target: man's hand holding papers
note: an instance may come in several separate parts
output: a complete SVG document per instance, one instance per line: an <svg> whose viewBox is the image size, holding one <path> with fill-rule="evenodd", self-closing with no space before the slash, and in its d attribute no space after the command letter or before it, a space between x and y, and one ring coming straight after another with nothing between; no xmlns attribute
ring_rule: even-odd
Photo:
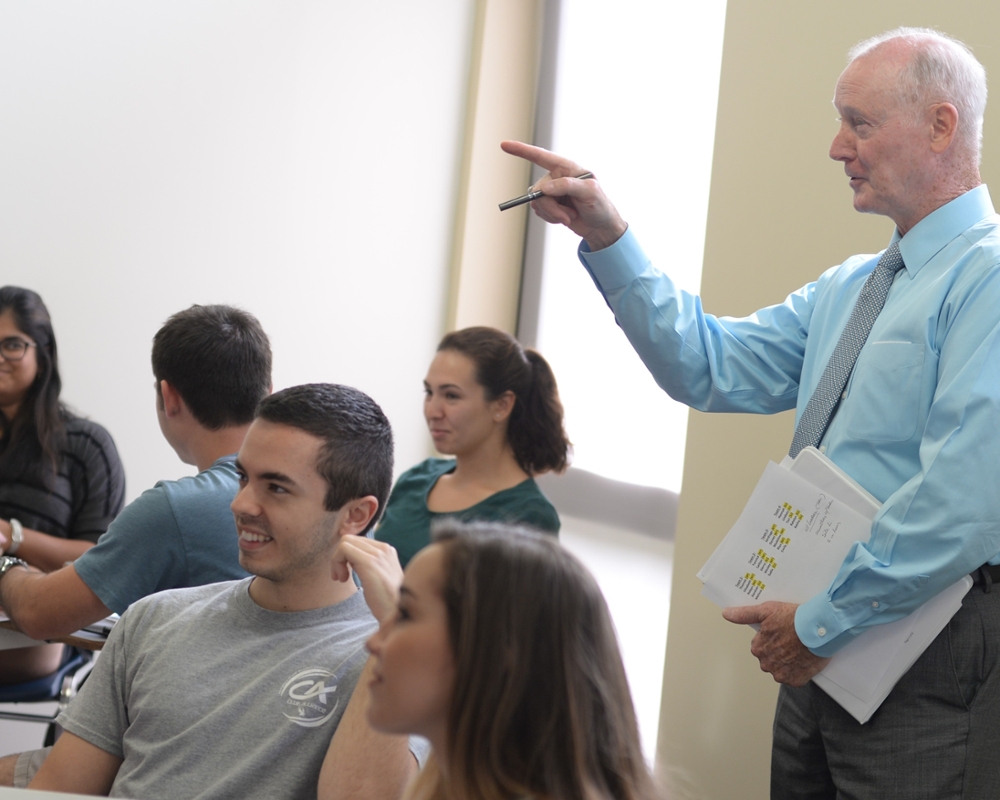
<svg viewBox="0 0 1000 800"><path fill-rule="evenodd" d="M973 581L967 575L908 616L862 633L827 660L814 655L800 642L793 623L798 605L827 587L855 543L869 539L871 523L880 509L879 502L814 448L805 448L796 459L769 465L736 524L699 572L704 594L723 608L726 620L759 628L750 648L762 668L781 683L800 687L812 679L862 724L868 720L901 677L954 615ZM745 599L763 601L745 607Z"/></svg>
<svg viewBox="0 0 1000 800"><path fill-rule="evenodd" d="M729 607L723 610L723 617L733 623L760 626L751 643L751 652L759 661L761 670L771 674L775 681L796 687L803 686L825 667L830 659L814 655L800 641L795 631L794 620L798 604L770 601L758 605Z"/></svg>

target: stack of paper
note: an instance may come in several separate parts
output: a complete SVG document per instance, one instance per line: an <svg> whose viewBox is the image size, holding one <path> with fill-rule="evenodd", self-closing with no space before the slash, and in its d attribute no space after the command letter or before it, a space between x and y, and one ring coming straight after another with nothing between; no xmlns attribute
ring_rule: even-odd
<svg viewBox="0 0 1000 800"><path fill-rule="evenodd" d="M872 520L880 507L877 500L814 448L805 448L794 461L787 458L780 466L770 462L740 518L698 574L704 585L703 594L720 606L751 605L771 600L801 603L826 590L856 541L868 542ZM972 582L968 575L903 619L865 631L835 655L826 668L812 679L861 723L868 720L894 686L958 610Z"/></svg>

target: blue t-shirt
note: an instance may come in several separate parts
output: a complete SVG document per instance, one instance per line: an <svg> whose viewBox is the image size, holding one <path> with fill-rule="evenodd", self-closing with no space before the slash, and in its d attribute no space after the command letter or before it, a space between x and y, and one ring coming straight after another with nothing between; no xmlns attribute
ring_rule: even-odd
<svg viewBox="0 0 1000 800"><path fill-rule="evenodd" d="M248 573L240 566L237 534L230 506L238 488L234 455L221 458L204 472L175 481L161 481L127 506L94 546L74 562L75 571L108 608L120 614L137 599L162 590L194 586L247 577Z"/></svg>

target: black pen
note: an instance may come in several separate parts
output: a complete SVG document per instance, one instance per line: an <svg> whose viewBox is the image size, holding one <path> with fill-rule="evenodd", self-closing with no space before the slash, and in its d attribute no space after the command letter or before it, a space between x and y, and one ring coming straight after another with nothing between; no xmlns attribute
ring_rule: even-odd
<svg viewBox="0 0 1000 800"><path fill-rule="evenodd" d="M544 196L543 192L536 190L521 196L499 204L499 209L502 211L528 203ZM576 179L590 179L594 177L592 172L586 172L576 177Z"/></svg>

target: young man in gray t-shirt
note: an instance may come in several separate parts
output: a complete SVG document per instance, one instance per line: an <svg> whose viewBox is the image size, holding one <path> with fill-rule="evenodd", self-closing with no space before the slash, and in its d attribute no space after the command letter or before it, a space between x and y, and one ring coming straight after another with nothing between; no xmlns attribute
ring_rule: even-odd
<svg viewBox="0 0 1000 800"><path fill-rule="evenodd" d="M236 462L241 486L232 506L239 536L240 562L254 577L243 581L166 592L138 601L124 614L86 686L59 720L66 729L29 788L130 797L187 798L397 798L416 766L418 743L374 733L364 719L369 678L363 645L381 618L393 612L392 599L360 593L353 581L333 578L334 559L343 559L342 537L364 535L373 525L391 486L392 440L390 425L374 401L355 389L317 383L281 391L262 402ZM349 560L364 585L371 570L400 570L392 549L366 540L364 548L349 548Z"/></svg>

